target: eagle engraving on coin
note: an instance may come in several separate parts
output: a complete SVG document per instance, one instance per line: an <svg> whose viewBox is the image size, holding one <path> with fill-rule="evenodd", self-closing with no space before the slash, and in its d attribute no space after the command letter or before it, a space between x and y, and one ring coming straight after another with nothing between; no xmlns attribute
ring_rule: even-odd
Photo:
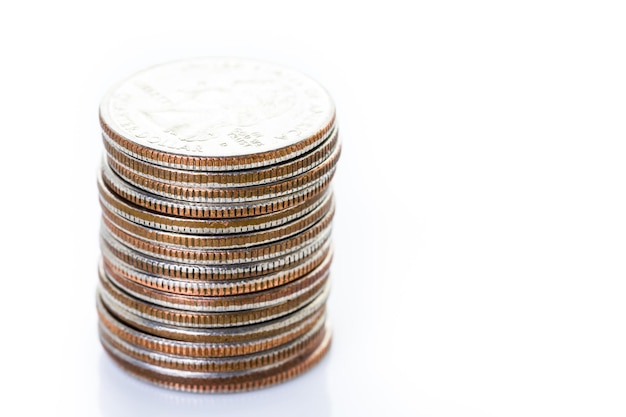
<svg viewBox="0 0 626 417"><path fill-rule="evenodd" d="M233 80L226 85L223 81L218 82L209 79L199 81L188 87L182 88L176 91L177 101L164 106L141 110L145 118L161 128L165 132L171 134L181 141L188 142L202 142L216 137L214 132L218 129L230 126L252 127L260 122L283 114L295 105L296 96L293 90L288 86L281 86L277 88L271 80Z"/></svg>

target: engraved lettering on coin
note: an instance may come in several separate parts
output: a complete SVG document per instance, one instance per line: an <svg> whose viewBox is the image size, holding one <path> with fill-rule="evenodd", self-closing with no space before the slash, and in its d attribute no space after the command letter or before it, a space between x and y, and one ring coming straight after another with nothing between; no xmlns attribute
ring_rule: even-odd
<svg viewBox="0 0 626 417"><path fill-rule="evenodd" d="M105 123L120 135L143 146L161 151L190 156L236 156L265 152L291 145L314 135L332 119L334 112L332 100L321 86L303 74L268 63L230 58L203 58L189 61L180 61L157 66L134 75L111 90L101 105L101 115Z"/></svg>

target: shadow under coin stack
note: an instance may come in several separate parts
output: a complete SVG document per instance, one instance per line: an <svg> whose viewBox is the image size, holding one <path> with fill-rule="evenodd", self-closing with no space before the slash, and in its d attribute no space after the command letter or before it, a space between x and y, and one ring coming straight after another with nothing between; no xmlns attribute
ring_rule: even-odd
<svg viewBox="0 0 626 417"><path fill-rule="evenodd" d="M173 389L201 392L240 391L269 386L295 376L317 363L329 348L331 336L324 309L329 292L329 270L332 258L331 227L335 204L330 184L340 153L333 101L321 86L300 72L263 62L230 58L199 58L162 64L137 73L111 89L99 106L105 153L98 182L102 212L101 251L97 305L101 345L122 368L143 380Z"/></svg>

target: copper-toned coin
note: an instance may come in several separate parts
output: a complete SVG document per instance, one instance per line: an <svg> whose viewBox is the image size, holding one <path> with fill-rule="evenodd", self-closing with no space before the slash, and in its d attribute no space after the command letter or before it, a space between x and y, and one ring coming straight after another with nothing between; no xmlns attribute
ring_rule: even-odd
<svg viewBox="0 0 626 417"><path fill-rule="evenodd" d="M296 262L288 268L273 273L252 278L237 279L222 281L189 280L176 278L168 278L145 273L130 266L109 253L104 248L102 259L103 268L109 275L136 283L146 287L174 294L198 296L226 296L237 295L266 290L278 286L287 284L319 269L326 269L332 260L332 247L331 242L327 241L315 252L308 257Z"/></svg>
<svg viewBox="0 0 626 417"><path fill-rule="evenodd" d="M333 206L326 214L316 223L300 233L274 242L240 248L228 248L224 249L216 248L191 247L183 248L165 245L133 236L120 228L104 216L102 224L102 233L110 235L129 247L144 254L160 259L188 264L209 265L227 265L257 262L276 258L299 250L311 244L317 239L325 239L325 235L330 236L330 227L334 214Z"/></svg>
<svg viewBox="0 0 626 417"><path fill-rule="evenodd" d="M290 338L289 334L295 331L301 326L307 326L312 318L321 314L325 311L325 304L330 291L325 291L298 310L275 319L250 325L215 328L196 328L164 324L139 315L126 309L120 304L113 300L107 304L98 290L98 302L118 321L148 336L168 339L172 341L193 342L195 347L199 344L209 344L215 348L218 353L223 346L225 352L237 351L241 354L246 352L241 351L239 346L259 343L263 345L274 338L279 340L273 344L277 346Z"/></svg>
<svg viewBox="0 0 626 417"><path fill-rule="evenodd" d="M132 222L111 209L106 205L102 204L102 214L106 223L113 223L117 228L134 237L146 241L174 248L205 249L232 248L250 247L270 243L293 236L304 231L322 219L330 211L334 211L334 201L333 194L329 193L322 199L321 203L312 210L301 217L288 223L273 228L255 232L213 235L203 235L169 232L156 229Z"/></svg>
<svg viewBox="0 0 626 417"><path fill-rule="evenodd" d="M328 275L324 276L314 284L281 304L238 311L201 312L184 310L163 307L136 298L115 286L104 274L100 274L100 294L106 306L113 305L137 315L160 323L178 326L200 328L242 326L266 321L286 315L300 308L309 303L318 296L329 289Z"/></svg>
<svg viewBox="0 0 626 417"><path fill-rule="evenodd" d="M313 328L303 335L281 346L264 351L249 354L218 358L192 357L157 352L129 343L118 337L105 326L100 324L100 336L105 342L131 357L146 363L167 368L189 371L219 373L244 371L275 367L304 351L309 350L320 343L323 336L323 322L319 321Z"/></svg>
<svg viewBox="0 0 626 417"><path fill-rule="evenodd" d="M265 332L261 332L262 327L255 329L251 329L248 333L242 332L235 334L235 340L216 342L212 343L200 341L200 336L193 341L182 341L153 335L126 325L107 310L98 296L97 301L97 309L101 325L106 327L108 331L124 342L154 352L195 358L220 357L228 357L251 354L272 349L286 344L308 333L314 328L318 327L324 323L326 317L324 306L312 311L310 315L299 314L306 309L298 310L299 316L289 322L281 318L281 322L285 324L281 327L276 325L271 330L268 325ZM228 339L228 334L209 335L216 339L221 335L221 340ZM245 336L249 340L244 340Z"/></svg>
<svg viewBox="0 0 626 417"><path fill-rule="evenodd" d="M324 88L310 78L294 70L265 62L235 58L197 58L158 65L133 75L112 88L102 101L100 107L100 120L103 131L128 154L150 163L181 169L208 171L240 170L276 164L299 156L318 146L325 138L334 125L335 109L332 100Z"/></svg>
<svg viewBox="0 0 626 417"><path fill-rule="evenodd" d="M316 167L330 156L338 143L337 127L329 133L329 137L316 148L301 156L283 163L268 166L263 168L232 171L222 171L218 172L181 170L155 165L130 156L103 132L103 141L108 157L134 174L144 177L150 180L181 186L186 186L198 188L227 188L249 186L255 186L276 182L302 174Z"/></svg>
<svg viewBox="0 0 626 417"><path fill-rule="evenodd" d="M100 203L102 207L129 221L158 230L180 233L197 234L233 234L264 230L284 225L309 213L321 204L330 192L323 191L312 196L299 204L282 211L241 218L223 219L198 219L174 217L150 211L123 199L108 188L104 183L102 176L98 176L98 187L100 194Z"/></svg>
<svg viewBox="0 0 626 417"><path fill-rule="evenodd" d="M109 259L114 258L130 266L143 272L162 277L204 281L211 280L230 280L246 278L252 278L284 270L303 262L310 256L320 249L329 238L330 228L327 233L322 234L310 244L299 250L273 259L250 263L229 265L211 265L189 264L167 261L146 255L131 249L112 237L105 230L101 230L101 250L104 257Z"/></svg>
<svg viewBox="0 0 626 417"><path fill-rule="evenodd" d="M222 188L201 188L188 185L180 186L157 180L152 179L144 175L135 173L109 156L107 162L110 168L124 180L140 189L169 199L182 200L186 202L207 203L243 203L266 199L274 199L303 190L323 177L333 171L340 156L341 146L337 145L330 156L320 164L315 167L296 176L268 184L251 185L246 187Z"/></svg>
<svg viewBox="0 0 626 417"><path fill-rule="evenodd" d="M105 269L101 266L100 274L105 274L108 280L127 293L141 300L161 306L189 311L233 311L246 310L283 304L288 301L307 291L312 287L327 279L330 265L327 261L310 273L290 283L262 291L239 295L211 297L203 296L192 296L176 294L147 287L124 278L116 274L107 274Z"/></svg>
<svg viewBox="0 0 626 417"><path fill-rule="evenodd" d="M174 370L146 363L133 358L105 342L103 344L104 348L115 361L124 369L131 374L141 379L157 385L177 390L195 392L236 392L257 389L283 382L300 374L319 362L329 349L331 341L331 332L328 324L324 331L324 337L313 351L305 351L279 366L258 371L225 373L208 373Z"/></svg>
<svg viewBox="0 0 626 417"><path fill-rule="evenodd" d="M307 200L316 196L326 190L334 174L334 169L323 175L316 181L310 184L305 188L293 193L274 198L262 199L238 204L184 202L168 198L157 196L140 189L126 182L113 172L106 161L102 162L102 174L104 184L121 198L137 205L162 214L181 217L209 219L222 219L255 216L284 210L302 203Z"/></svg>
<svg viewBox="0 0 626 417"><path fill-rule="evenodd" d="M101 259L96 301L101 345L122 368L141 379L169 388L197 392L232 392L259 388L287 380L317 363L330 347L331 334L325 313L330 288L330 269L333 257L331 234L335 210L331 184L341 152L333 101L321 85L297 71L264 62L235 58L195 58L155 66L133 75L112 88L100 104L100 122L105 153L98 178L99 199L102 211L100 234Z"/></svg>

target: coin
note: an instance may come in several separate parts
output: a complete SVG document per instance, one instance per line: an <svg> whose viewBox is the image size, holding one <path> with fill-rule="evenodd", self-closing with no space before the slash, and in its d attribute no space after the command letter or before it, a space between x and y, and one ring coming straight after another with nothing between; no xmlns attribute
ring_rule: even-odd
<svg viewBox="0 0 626 417"><path fill-rule="evenodd" d="M191 311L165 307L144 301L129 294L115 286L106 275L100 273L99 292L106 306L114 305L141 317L147 318L158 323L184 327L203 328L240 326L258 323L280 317L297 310L310 302L317 297L329 291L328 273L322 279L281 304L253 308L248 310L207 312L203 311Z"/></svg>
<svg viewBox="0 0 626 417"><path fill-rule="evenodd" d="M337 128L334 128L320 145L309 152L299 157L280 164L275 164L262 168L239 171L195 171L176 169L154 165L128 155L114 142L105 134L103 134L103 141L108 157L135 174L157 181L161 181L173 185L214 188L251 186L275 182L301 174L314 168L328 158L338 144Z"/></svg>
<svg viewBox="0 0 626 417"><path fill-rule="evenodd" d="M144 301L161 306L190 311L230 311L245 310L281 304L293 298L306 291L311 287L326 279L328 275L329 262L325 262L310 273L289 283L266 290L230 296L219 296L215 297L177 294L148 287L114 274L108 274L105 268L101 266L101 273L118 288L135 297Z"/></svg>
<svg viewBox="0 0 626 417"><path fill-rule="evenodd" d="M118 338L130 344L141 347L150 351L189 357L229 357L254 353L271 349L285 344L309 332L314 327L321 325L326 321L325 310L323 306L315 310L309 315L294 316L290 321L281 318L277 323L285 323L282 327L274 326L273 330L268 326L261 327L252 325L247 333L241 331L231 335L222 333L221 342L207 342L203 337L216 339L221 335L209 334L198 334L194 335L186 329L178 328L178 332L184 332L186 339L182 340L167 337L156 336L149 332L142 331L126 325L106 309L98 297L97 307L101 325ZM265 329L264 333L259 329Z"/></svg>
<svg viewBox="0 0 626 417"><path fill-rule="evenodd" d="M254 353L227 357L208 358L204 357L191 357L173 354L163 354L128 342L118 337L104 325L100 324L100 336L107 343L129 356L147 363L166 368L200 372L233 372L272 367L282 364L291 358L319 344L323 336L323 328L324 322L318 321L308 332L289 342L280 346Z"/></svg>
<svg viewBox="0 0 626 417"><path fill-rule="evenodd" d="M228 296L266 290L278 286L287 284L319 268L327 268L332 259L331 241L328 241L316 252L291 266L273 273L251 278L212 281L206 280L191 280L176 278L169 278L146 273L132 267L103 250L102 263L107 274L117 276L148 287L174 294L212 296Z"/></svg>
<svg viewBox="0 0 626 417"><path fill-rule="evenodd" d="M302 232L318 222L330 212L334 212L334 199L331 192L323 197L322 201L311 210L295 220L273 228L254 232L212 235L206 234L201 235L195 234L170 232L150 227L128 220L126 216L115 210L106 204L102 204L102 216L104 221L113 225L126 233L139 239L176 248L214 249L219 248L236 248L256 246L287 238Z"/></svg>
<svg viewBox="0 0 626 417"><path fill-rule="evenodd" d="M316 240L330 234L330 228L334 213L332 205L330 210L319 221L300 233L285 238L280 240L259 245L249 245L244 247L228 248L195 247L189 246L183 248L167 245L137 237L120 228L104 216L101 229L106 239L110 237L143 254L168 261L173 261L186 264L195 264L202 265L251 263L275 258L294 252L312 244Z"/></svg>
<svg viewBox="0 0 626 417"><path fill-rule="evenodd" d="M199 188L185 185L181 186L153 179L147 176L134 172L118 162L115 158L108 157L107 162L108 166L120 177L137 188L169 199L200 203L241 203L280 197L305 189L325 176L334 171L335 165L340 156L341 146L337 145L327 159L320 164L309 170L296 176L268 184L252 185L245 187L221 188Z"/></svg>
<svg viewBox="0 0 626 417"><path fill-rule="evenodd" d="M268 198L234 204L226 203L199 203L194 201L186 202L160 196L138 188L124 181L109 167L105 160L102 164L101 174L105 184L122 199L155 212L180 217L217 219L255 216L283 210L292 207L318 195L326 190L334 173L334 168L323 175L317 180L296 192L275 198Z"/></svg>
<svg viewBox="0 0 626 417"><path fill-rule="evenodd" d="M111 236L106 230L101 230L101 250L104 257L116 259L127 265L146 273L162 277L204 281L211 280L218 281L257 277L271 273L281 271L304 262L307 258L320 249L329 238L330 228L327 232L323 234L309 245L298 251L273 259L250 263L230 265L223 265L219 264L213 265L189 264L162 260L136 251L122 244Z"/></svg>
<svg viewBox="0 0 626 417"><path fill-rule="evenodd" d="M100 202L103 208L115 213L119 216L138 224L158 230L194 234L234 234L254 231L265 230L282 225L299 218L315 209L328 194L328 191L317 194L299 204L282 211L241 218L223 219L193 219L168 216L146 210L123 199L112 192L104 183L101 176L98 176L98 189L100 193Z"/></svg>
<svg viewBox="0 0 626 417"><path fill-rule="evenodd" d="M111 88L100 103L99 116L104 153L97 181L101 211L99 276L96 294L99 336L103 349L127 373L162 387L193 392L233 392L264 387L287 380L316 364L328 350L332 339L326 304L331 289L332 235L335 206L332 182L342 150L333 100L320 84L298 71L267 62L237 58L195 58L156 65L127 78Z"/></svg>
<svg viewBox="0 0 626 417"><path fill-rule="evenodd" d="M302 154L319 144L334 125L335 113L334 103L324 88L310 78L299 72L270 63L246 59L230 58L198 58L172 62L154 66L131 76L111 89L103 99L100 108L100 118L103 131L130 155L153 164L191 170L214 171L254 168L284 161Z"/></svg>
<svg viewBox="0 0 626 417"><path fill-rule="evenodd" d="M156 385L176 390L194 392L237 392L257 389L281 383L298 375L318 363L328 350L331 342L331 332L327 324L324 333L324 337L314 350L304 352L285 363L279 366L255 372L221 373L206 373L176 370L172 370L143 362L129 356L107 343L103 342L103 347L112 358L124 369L131 374L141 379Z"/></svg>
<svg viewBox="0 0 626 417"><path fill-rule="evenodd" d="M158 337L169 340L173 343L180 341L206 344L217 349L223 348L227 351L234 349L239 350L242 346L257 343L264 345L267 340L275 338L282 340L289 337L290 332L307 322L313 317L325 313L325 305L329 292L324 292L300 309L275 319L249 325L217 328L196 328L164 324L136 314L119 306L115 302L107 304L98 292L97 303L116 320L142 333L147 337Z"/></svg>

